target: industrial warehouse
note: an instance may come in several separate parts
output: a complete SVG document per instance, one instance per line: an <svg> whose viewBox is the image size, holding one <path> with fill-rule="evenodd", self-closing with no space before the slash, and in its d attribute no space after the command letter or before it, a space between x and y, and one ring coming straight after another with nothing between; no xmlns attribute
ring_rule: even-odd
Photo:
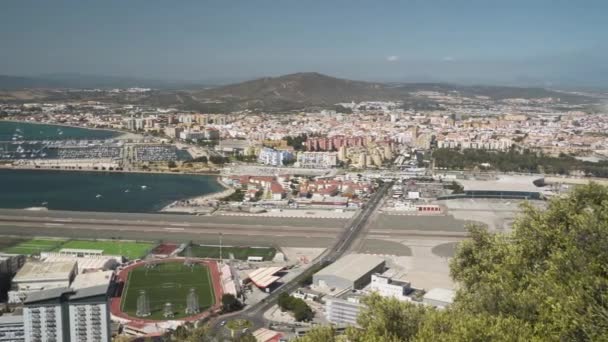
<svg viewBox="0 0 608 342"><path fill-rule="evenodd" d="M355 289L360 289L370 283L372 274L377 273L382 273L385 268L385 261L378 257L370 255L358 254L350 254L340 259L331 265L316 273L313 277L313 283L316 287L325 288L346 289L350 288Z"/></svg>

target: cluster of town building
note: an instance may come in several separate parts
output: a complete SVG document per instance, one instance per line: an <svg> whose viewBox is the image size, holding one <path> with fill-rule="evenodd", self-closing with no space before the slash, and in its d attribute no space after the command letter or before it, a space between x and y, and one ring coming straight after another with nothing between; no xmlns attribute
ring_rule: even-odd
<svg viewBox="0 0 608 342"><path fill-rule="evenodd" d="M102 127L148 133L157 137L177 141L215 145L215 149L224 155L235 154L255 158L259 163L276 166L288 164L308 168L329 168L339 166L351 166L359 168L376 168L387 164L412 149L424 150L433 147L457 149L477 149L506 151L514 146L542 151L549 154L572 153L582 155L608 155L608 138L605 133L608 126L606 115L585 113L580 106L563 103L558 98L493 100L482 96L466 96L453 92L420 92L415 95L439 104L431 110L407 110L399 102L381 102L341 103L341 107L350 109L353 113L345 114L329 110L310 112L271 114L240 112L221 114L202 114L171 109L89 102L50 104L0 105L0 114L14 118L91 127Z"/></svg>

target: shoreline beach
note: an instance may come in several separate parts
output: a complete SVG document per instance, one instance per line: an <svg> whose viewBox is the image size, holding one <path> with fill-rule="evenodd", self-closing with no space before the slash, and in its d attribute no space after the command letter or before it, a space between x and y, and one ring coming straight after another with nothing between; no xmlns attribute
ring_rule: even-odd
<svg viewBox="0 0 608 342"><path fill-rule="evenodd" d="M205 212L213 211L214 208L211 204L216 200L232 195L237 190L225 184L218 176L215 181L225 189L223 191L192 197L187 199L175 201L164 207L158 212L190 213L196 213L201 211L201 209L206 209Z"/></svg>

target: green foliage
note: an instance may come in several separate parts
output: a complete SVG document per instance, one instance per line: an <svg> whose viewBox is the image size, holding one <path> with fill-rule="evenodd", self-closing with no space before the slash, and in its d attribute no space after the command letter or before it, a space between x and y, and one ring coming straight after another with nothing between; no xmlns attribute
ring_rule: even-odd
<svg viewBox="0 0 608 342"><path fill-rule="evenodd" d="M452 190L452 193L455 194L459 194L464 193L464 187L459 183L455 181L452 181L452 182L445 185L443 186L447 189Z"/></svg>
<svg viewBox="0 0 608 342"><path fill-rule="evenodd" d="M227 313L239 310L243 307L242 303L232 294L226 293L228 294L223 294L221 301L222 301L222 308L223 312Z"/></svg>
<svg viewBox="0 0 608 342"><path fill-rule="evenodd" d="M169 161L167 165L168 165L169 168L175 168L177 166L175 162L176 161Z"/></svg>
<svg viewBox="0 0 608 342"><path fill-rule="evenodd" d="M371 295L364 300L367 307L358 318L360 329L352 328L346 331L345 339L352 342L383 341L559 341L608 341L608 228L608 188L593 184L576 188L570 196L552 200L545 211L524 204L524 214L515 221L511 234L495 234L478 227L469 227L470 239L461 243L450 265L452 277L459 283L459 290L453 304L447 309L441 311L419 305ZM327 340L326 330L316 330L303 341L312 342Z"/></svg>
<svg viewBox="0 0 608 342"><path fill-rule="evenodd" d="M450 310L443 311L434 311L426 316L426 320L417 333L414 341L425 342L448 341L460 341L464 342L475 341L483 342L487 341L500 342L512 342L519 341L524 342L541 341L545 339L533 336L533 332L530 326L524 322L511 317L476 315Z"/></svg>
<svg viewBox="0 0 608 342"><path fill-rule="evenodd" d="M513 149L507 152L488 151L473 149L467 149L460 151L445 148L435 149L432 155L435 160L437 167L443 168L463 170L478 167L483 163L489 163L491 168L501 171L508 172L519 172L542 173L566 175L572 174L576 171L583 171L587 176L604 177L608 177L608 161L595 162L582 161L570 156L563 154L557 157L553 157L528 151L519 152Z"/></svg>
<svg viewBox="0 0 608 342"><path fill-rule="evenodd" d="M471 230L472 239L462 243L451 265L452 277L462 285L455 307L466 312L488 316L514 318L532 326L536 336L547 336L552 339L574 341L590 341L608 339L608 253L608 188L593 184L578 188L568 197L552 201L545 212L528 205L524 207L525 214L515 222L513 233L506 235L491 234L480 229Z"/></svg>
<svg viewBox="0 0 608 342"><path fill-rule="evenodd" d="M324 326L317 328L313 329L301 338L297 339L298 342L316 342L320 341L327 342L336 342L341 341L344 339L336 336L336 332L332 327L328 326Z"/></svg>
<svg viewBox="0 0 608 342"><path fill-rule="evenodd" d="M219 141L217 140L198 140L197 143L199 146L212 147L213 147L219 144Z"/></svg>
<svg viewBox="0 0 608 342"><path fill-rule="evenodd" d="M255 162L257 159L258 158L254 155L245 156L245 155L238 154L234 156L234 159L241 162Z"/></svg>
<svg viewBox="0 0 608 342"><path fill-rule="evenodd" d="M229 162L229 158L228 158L221 156L214 155L208 158L208 160L212 163L218 165L222 165L228 162Z"/></svg>
<svg viewBox="0 0 608 342"><path fill-rule="evenodd" d="M292 311L294 315L295 321L310 321L315 316L312 310L305 301L299 298L296 298L286 293L280 293L278 300L278 304L281 309L287 311Z"/></svg>
<svg viewBox="0 0 608 342"><path fill-rule="evenodd" d="M384 298L377 294L373 294L363 299L363 303L368 307L360 313L357 321L361 329L353 329L347 332L348 339L352 341L412 341L416 334L420 325L424 322L427 312L434 311L426 306L410 303L405 303L393 298Z"/></svg>
<svg viewBox="0 0 608 342"><path fill-rule="evenodd" d="M208 157L206 156L202 156L192 159L192 162L195 162L208 163Z"/></svg>
<svg viewBox="0 0 608 342"><path fill-rule="evenodd" d="M231 201L242 202L244 199L245 193L244 191L240 189L236 189L236 191L230 195L223 198L221 199L224 201Z"/></svg>
<svg viewBox="0 0 608 342"><path fill-rule="evenodd" d="M304 133L300 135L294 136L287 136L285 139L287 143L287 145L293 147L295 151L299 151L304 150L304 143L307 139L307 137Z"/></svg>
<svg viewBox="0 0 608 342"><path fill-rule="evenodd" d="M216 341L215 337L211 333L209 327L205 325L203 326L196 327L191 323L186 323L183 325L179 326L173 331L165 335L163 340L165 341L206 342Z"/></svg>
<svg viewBox="0 0 608 342"><path fill-rule="evenodd" d="M249 321L244 319L235 319L237 320L232 320L227 323L226 326L228 329L238 331L236 330L241 330L247 328L251 328L253 324Z"/></svg>
<svg viewBox="0 0 608 342"><path fill-rule="evenodd" d="M334 110L338 113L348 114L352 114L353 112L353 110L351 108L345 107L341 105L334 105L332 108L332 110Z"/></svg>
<svg viewBox="0 0 608 342"><path fill-rule="evenodd" d="M256 191L256 192L253 199L251 200L254 202L255 202L259 201L262 197L264 193L264 191L260 189L261 190Z"/></svg>

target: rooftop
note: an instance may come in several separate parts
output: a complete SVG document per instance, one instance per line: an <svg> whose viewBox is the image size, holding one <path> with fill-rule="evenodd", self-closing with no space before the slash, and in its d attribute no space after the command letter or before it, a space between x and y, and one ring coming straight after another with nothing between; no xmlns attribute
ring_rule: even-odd
<svg viewBox="0 0 608 342"><path fill-rule="evenodd" d="M62 287L60 288L55 288L28 293L26 298L23 304L29 304L59 298L65 294L74 292L71 289L66 287Z"/></svg>
<svg viewBox="0 0 608 342"><path fill-rule="evenodd" d="M534 192L541 192L543 189L536 186L533 182L543 177L539 175L537 176L499 176L498 179L490 180L459 180L457 181L463 185L465 191L511 191Z"/></svg>
<svg viewBox="0 0 608 342"><path fill-rule="evenodd" d="M252 282L258 287L265 288L269 286L281 277L274 275L283 269L283 267L268 267L266 268L260 268L248 274Z"/></svg>
<svg viewBox="0 0 608 342"><path fill-rule="evenodd" d="M450 289L440 288L434 288L425 293L426 294L422 297L426 300L432 300L439 301L447 303L452 303L455 296L455 291Z"/></svg>
<svg viewBox="0 0 608 342"><path fill-rule="evenodd" d="M104 296L108 295L109 283L105 284L84 288L78 289L75 294L70 297L70 300L75 300L92 297L97 296Z"/></svg>
<svg viewBox="0 0 608 342"><path fill-rule="evenodd" d="M341 258L332 264L316 273L317 276L329 275L344 278L352 281L356 281L372 269L385 262L382 258L376 256L364 254L350 254Z"/></svg>
<svg viewBox="0 0 608 342"><path fill-rule="evenodd" d="M74 255L52 253L48 253L48 254L44 260L45 263L53 262L51 263L60 262L78 262L78 268L80 273L86 270L97 269L106 269L110 268L115 262L116 264L115 257L109 256L94 255L89 257L78 257Z"/></svg>
<svg viewBox="0 0 608 342"><path fill-rule="evenodd" d="M99 271L97 272L91 272L79 274L76 276L71 286L73 289L77 290L89 287L97 286L102 285L107 285L111 282L114 271Z"/></svg>
<svg viewBox="0 0 608 342"><path fill-rule="evenodd" d="M35 261L30 261L25 264L18 272L13 279L13 283L20 283L32 281L51 280L69 280L71 272L76 268L76 261L41 262Z"/></svg>
<svg viewBox="0 0 608 342"><path fill-rule="evenodd" d="M265 328L261 328L253 332L253 336L254 336L257 342L261 342L278 341L283 335L279 332L271 330Z"/></svg>

